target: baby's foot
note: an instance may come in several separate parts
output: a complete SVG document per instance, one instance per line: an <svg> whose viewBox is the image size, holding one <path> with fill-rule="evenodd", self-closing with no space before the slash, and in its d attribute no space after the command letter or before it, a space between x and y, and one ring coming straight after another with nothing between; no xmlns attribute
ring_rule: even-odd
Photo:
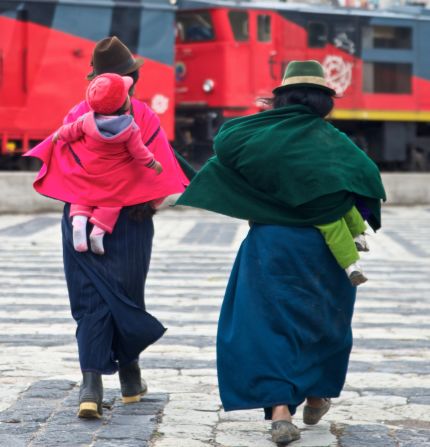
<svg viewBox="0 0 430 447"><path fill-rule="evenodd" d="M368 280L358 263L356 262L345 269L346 272L350 281L353 286L358 286Z"/></svg>
<svg viewBox="0 0 430 447"><path fill-rule="evenodd" d="M72 221L73 231L73 241L74 249L79 252L85 252L88 250L86 232L86 220L80 219L76 219L76 216Z"/></svg>
<svg viewBox="0 0 430 447"><path fill-rule="evenodd" d="M369 246L365 237L365 235L364 233L355 237L354 240L356 247L358 251L368 252L369 250Z"/></svg>
<svg viewBox="0 0 430 447"><path fill-rule="evenodd" d="M105 231L96 226L95 225L90 235L90 237L91 251L96 254L100 255L104 255L105 251L104 250L103 242L103 238L105 234Z"/></svg>

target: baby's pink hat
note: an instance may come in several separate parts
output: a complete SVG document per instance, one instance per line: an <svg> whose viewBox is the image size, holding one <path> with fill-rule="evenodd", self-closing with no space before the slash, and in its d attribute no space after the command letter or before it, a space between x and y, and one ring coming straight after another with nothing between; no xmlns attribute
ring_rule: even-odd
<svg viewBox="0 0 430 447"><path fill-rule="evenodd" d="M89 85L86 92L86 99L91 109L96 113L109 115L120 109L127 99L128 92L133 83L133 79L128 76L122 76L112 73L105 73L94 78Z"/></svg>

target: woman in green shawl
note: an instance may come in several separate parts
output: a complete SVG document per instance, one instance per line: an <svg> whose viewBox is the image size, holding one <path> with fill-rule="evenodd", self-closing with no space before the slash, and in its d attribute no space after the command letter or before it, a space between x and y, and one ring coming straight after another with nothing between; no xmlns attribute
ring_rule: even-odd
<svg viewBox="0 0 430 447"><path fill-rule="evenodd" d="M327 86L321 65L317 61L293 62L289 64L281 87L274 90L273 109L254 115L232 120L224 124L215 140L215 156L205 165L177 203L202 208L250 221L251 228L238 253L229 281L221 311L217 339L217 366L221 399L226 411L256 408L264 408L266 418L272 420L272 440L283 446L300 437L300 431L291 421L298 405L306 401L302 418L306 424L316 424L329 409L332 397L338 397L344 385L352 343L351 323L356 291L352 278L345 275L343 262L356 262L356 253L349 259L351 246L345 248L348 256L336 251L343 246L346 237L356 252L353 238L363 232L361 213L373 229L380 228L380 201L386 199L378 168L348 137L323 119L333 108L334 91ZM340 239L330 226L344 220ZM347 225L351 211L356 215ZM334 237L337 248L329 244Z"/></svg>

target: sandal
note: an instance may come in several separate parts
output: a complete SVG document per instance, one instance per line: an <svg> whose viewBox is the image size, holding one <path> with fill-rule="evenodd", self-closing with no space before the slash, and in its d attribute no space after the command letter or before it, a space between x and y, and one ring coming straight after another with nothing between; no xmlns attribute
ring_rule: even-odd
<svg viewBox="0 0 430 447"><path fill-rule="evenodd" d="M322 398L324 404L320 407L312 407L306 404L304 408L303 415L303 422L308 425L313 425L317 424L320 420L328 411L331 405L331 399L327 398Z"/></svg>
<svg viewBox="0 0 430 447"><path fill-rule="evenodd" d="M272 436L272 441L279 446L284 446L288 444L293 441L300 439L300 432L297 426L290 422L286 420L278 420L272 422L272 428L271 432Z"/></svg>

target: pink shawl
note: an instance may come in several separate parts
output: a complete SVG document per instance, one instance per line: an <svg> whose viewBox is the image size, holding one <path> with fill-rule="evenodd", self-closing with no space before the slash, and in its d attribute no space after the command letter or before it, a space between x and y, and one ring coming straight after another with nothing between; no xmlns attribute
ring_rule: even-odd
<svg viewBox="0 0 430 447"><path fill-rule="evenodd" d="M154 171L143 167L138 161L131 158L120 163L113 157L101 157L90 150L81 140L68 144L59 140L56 145L52 145L52 135L24 155L38 158L44 163L33 185L36 191L43 195L69 203L91 206L128 206L163 198L173 194L182 193L189 182L178 163L157 116L146 104L132 98L132 105L134 118L141 131L143 142L163 166L163 172L158 177ZM83 101L72 109L64 120L65 124L75 121L80 116L89 111L87 103ZM96 161L98 169L94 168Z"/></svg>

